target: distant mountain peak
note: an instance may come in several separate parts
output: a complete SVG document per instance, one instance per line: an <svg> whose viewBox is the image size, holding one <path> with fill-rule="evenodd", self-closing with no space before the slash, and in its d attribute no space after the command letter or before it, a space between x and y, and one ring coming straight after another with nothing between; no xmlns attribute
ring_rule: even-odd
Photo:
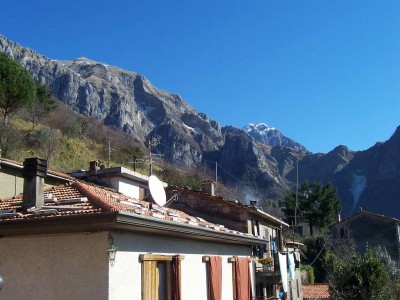
<svg viewBox="0 0 400 300"><path fill-rule="evenodd" d="M251 123L242 129L257 141L266 145L274 147L277 146L291 148L309 152L304 146L285 136L277 129L273 127L271 127L265 123Z"/></svg>
<svg viewBox="0 0 400 300"><path fill-rule="evenodd" d="M250 123L246 128L246 133L248 129L249 131L253 128L259 131L260 132L264 132L277 130L277 129L268 125L264 123L254 123L256 124Z"/></svg>

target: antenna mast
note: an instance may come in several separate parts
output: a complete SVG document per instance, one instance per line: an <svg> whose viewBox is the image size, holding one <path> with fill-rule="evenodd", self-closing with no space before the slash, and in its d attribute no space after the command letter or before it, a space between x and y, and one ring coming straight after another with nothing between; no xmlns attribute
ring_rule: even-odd
<svg viewBox="0 0 400 300"><path fill-rule="evenodd" d="M155 137L157 138L151 138L153 139L149 140L149 146L148 144L149 150L149 158L148 156L150 167L149 176L153 175L152 174L152 166L153 162L152 151L152 147L154 147L161 143L160 142L161 137L159 136Z"/></svg>

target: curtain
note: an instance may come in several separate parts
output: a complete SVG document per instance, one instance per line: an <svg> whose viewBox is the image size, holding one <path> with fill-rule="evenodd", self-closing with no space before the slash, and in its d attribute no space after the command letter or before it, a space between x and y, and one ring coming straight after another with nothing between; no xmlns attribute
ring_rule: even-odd
<svg viewBox="0 0 400 300"><path fill-rule="evenodd" d="M172 300L181 300L181 261L178 254L177 256L173 256L171 264L172 268L172 281L171 288L172 296Z"/></svg>
<svg viewBox="0 0 400 300"><path fill-rule="evenodd" d="M246 257L242 258L236 257L235 267L236 279L236 284L237 300L251 300L250 291L250 287L249 266L249 258Z"/></svg>
<svg viewBox="0 0 400 300"><path fill-rule="evenodd" d="M209 259L209 270L208 268L209 276L209 282L210 300L221 300L222 298L222 258L219 256L210 256Z"/></svg>

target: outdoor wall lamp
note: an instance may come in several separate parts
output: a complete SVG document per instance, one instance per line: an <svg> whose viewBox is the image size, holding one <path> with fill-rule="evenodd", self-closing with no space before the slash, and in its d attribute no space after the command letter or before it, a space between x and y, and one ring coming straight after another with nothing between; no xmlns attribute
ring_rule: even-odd
<svg viewBox="0 0 400 300"><path fill-rule="evenodd" d="M4 286L4 279L2 275L0 275L0 290L2 290Z"/></svg>
<svg viewBox="0 0 400 300"><path fill-rule="evenodd" d="M109 262L112 264L114 264L116 255L118 248L114 246L114 243L112 235L110 233L108 240L108 248L107 250L109 258Z"/></svg>

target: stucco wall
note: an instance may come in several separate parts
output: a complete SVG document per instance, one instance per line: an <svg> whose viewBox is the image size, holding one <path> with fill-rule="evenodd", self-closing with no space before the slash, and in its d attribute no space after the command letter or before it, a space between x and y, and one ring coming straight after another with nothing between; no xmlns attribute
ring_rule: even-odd
<svg viewBox="0 0 400 300"><path fill-rule="evenodd" d="M108 255L107 251L108 233L104 233L64 235L6 238L0 239L0 274L4 277L5 283L4 288L0 292L0 299L4 300L27 299L38 299L42 300L51 299L83 299L94 299L98 300L107 299L108 289Z"/></svg>
<svg viewBox="0 0 400 300"><path fill-rule="evenodd" d="M24 180L22 174L22 169L17 170L13 168L6 166L2 165L0 168L0 199L5 198L12 197L23 193L23 182ZM54 179L54 177L46 177L45 180L44 189L49 188L58 185L63 184L66 180L58 179Z"/></svg>
<svg viewBox="0 0 400 300"><path fill-rule="evenodd" d="M23 192L23 178L19 177L20 174L11 170L5 170L5 169L4 165L0 171L0 198L6 198L15 196Z"/></svg>
<svg viewBox="0 0 400 300"><path fill-rule="evenodd" d="M234 255L245 256L249 256L251 251L250 247L238 246L178 239L173 239L150 236L146 237L129 233L113 233L114 244L118 248L115 263L110 266L109 299L117 300L132 299L141 299L141 263L138 255L147 253L160 254L178 254L186 256L182 262L182 299L207 300L207 288L206 263L202 262L202 255L218 255L222 256L222 270L223 290L222 299L233 300L232 275L232 264L228 262L228 258Z"/></svg>
<svg viewBox="0 0 400 300"><path fill-rule="evenodd" d="M336 231L340 238L340 228L347 229L350 234L350 237L354 239L359 253L364 253L367 246L372 248L380 246L385 248L393 260L399 262L400 250L397 242L398 238L397 224L395 222L381 218L362 214L358 214L351 218L336 225Z"/></svg>
<svg viewBox="0 0 400 300"><path fill-rule="evenodd" d="M121 193L134 198L136 199L140 199L140 189L139 187L132 184L132 181L125 178L111 178L111 184L114 189Z"/></svg>

